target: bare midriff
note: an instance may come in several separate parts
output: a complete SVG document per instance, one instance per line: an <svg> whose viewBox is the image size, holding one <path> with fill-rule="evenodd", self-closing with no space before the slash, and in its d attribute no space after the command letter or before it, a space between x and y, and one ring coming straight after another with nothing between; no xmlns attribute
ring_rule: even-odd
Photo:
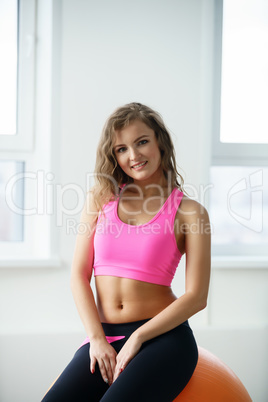
<svg viewBox="0 0 268 402"><path fill-rule="evenodd" d="M177 299L170 286L167 286L154 284L132 279L110 276L96 276L95 280L97 295L97 304L99 315L101 322L110 323L124 323L136 321L154 317L156 315ZM125 202L123 211L119 208L122 204L122 199L120 200L118 212L118 216L121 221L127 223L130 216L124 213L125 210L132 210L133 206L129 200ZM182 255L184 252L184 237L183 233L179 231L175 231L176 239L178 247ZM144 224L150 220L153 216L143 213L139 213L136 217L136 225ZM150 205L147 202L147 208L157 211L162 206L168 195L167 193L159 206L159 201L152 200ZM143 202L139 205L135 199L135 210L143 209ZM124 194L130 196L132 193L125 190ZM179 219L179 210L174 220ZM133 225L133 217L131 214L132 223ZM177 224L173 226L177 228Z"/></svg>
<svg viewBox="0 0 268 402"><path fill-rule="evenodd" d="M170 287L166 286L153 284L136 280L111 276L96 276L95 280L97 296L97 304L101 322L110 323L123 323L137 321L153 317L163 310L177 298Z"/></svg>

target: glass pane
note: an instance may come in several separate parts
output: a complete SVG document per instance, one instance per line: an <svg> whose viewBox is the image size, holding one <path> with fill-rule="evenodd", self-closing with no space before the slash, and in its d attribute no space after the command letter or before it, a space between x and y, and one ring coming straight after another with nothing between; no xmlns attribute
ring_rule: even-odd
<svg viewBox="0 0 268 402"><path fill-rule="evenodd" d="M24 173L24 162L10 161L0 161L0 223L1 221L0 230L0 241L23 241L23 229L24 217L22 212L24 205L24 179L19 177Z"/></svg>
<svg viewBox="0 0 268 402"><path fill-rule="evenodd" d="M268 143L268 31L268 0L224 0L223 17L222 69L221 108L221 119L220 138L221 142L240 143Z"/></svg>
<svg viewBox="0 0 268 402"><path fill-rule="evenodd" d="M17 39L18 35L17 33L18 29L17 24L18 19L17 0L0 0L0 56L1 60L0 65L0 108L1 112L0 119L0 134L9 135L16 134L17 99Z"/></svg>
<svg viewBox="0 0 268 402"><path fill-rule="evenodd" d="M210 205L209 209L213 232L212 241L212 245L230 245L228 246L244 245L246 250L247 246L256 245L262 245L267 247L268 239L268 167L263 168L257 167L225 166L212 166L210 172L210 182L213 186L210 190Z"/></svg>

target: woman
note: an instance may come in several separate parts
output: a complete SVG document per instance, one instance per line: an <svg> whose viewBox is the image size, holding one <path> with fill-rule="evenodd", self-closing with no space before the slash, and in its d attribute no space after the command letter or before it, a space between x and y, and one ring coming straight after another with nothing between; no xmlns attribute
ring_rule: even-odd
<svg viewBox="0 0 268 402"><path fill-rule="evenodd" d="M159 114L147 106L137 103L132 103L117 109L106 122L98 148L95 172L98 183L89 192L81 217L81 223L86 230L81 230L77 237L71 273L71 287L75 302L88 336L76 352L72 360L45 396L43 401L100 401L104 402L157 401L161 402L172 401L183 389L193 374L198 358L197 346L188 319L206 306L210 273L210 228L207 210L197 202L185 196L182 191L183 180L177 171L173 145L169 134ZM186 274L185 293L177 299L170 286L181 256L186 252ZM93 271L95 276L96 292L96 305L90 283Z"/></svg>

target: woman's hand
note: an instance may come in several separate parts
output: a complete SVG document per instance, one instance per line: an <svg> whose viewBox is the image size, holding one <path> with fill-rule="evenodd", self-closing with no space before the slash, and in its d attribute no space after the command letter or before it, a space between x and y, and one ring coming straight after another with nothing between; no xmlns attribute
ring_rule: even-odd
<svg viewBox="0 0 268 402"><path fill-rule="evenodd" d="M116 358L116 364L114 372L113 382L117 379L121 372L125 369L128 364L134 357L139 351L142 345L142 343L135 334L135 331L129 338L122 348L118 354Z"/></svg>
<svg viewBox="0 0 268 402"><path fill-rule="evenodd" d="M97 362L103 379L107 384L112 384L116 363L116 359L117 353L113 347L105 340L96 340L90 341L90 349L89 353L90 357L90 368L92 375L95 371L95 366Z"/></svg>

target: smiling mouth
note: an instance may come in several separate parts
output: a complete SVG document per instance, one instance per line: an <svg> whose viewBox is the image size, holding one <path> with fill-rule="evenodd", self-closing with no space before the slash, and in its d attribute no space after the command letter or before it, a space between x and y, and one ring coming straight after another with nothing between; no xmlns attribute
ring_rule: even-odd
<svg viewBox="0 0 268 402"><path fill-rule="evenodd" d="M149 161L144 161L146 162L143 162L139 164L132 166L131 168L135 169L145 166L148 162Z"/></svg>

